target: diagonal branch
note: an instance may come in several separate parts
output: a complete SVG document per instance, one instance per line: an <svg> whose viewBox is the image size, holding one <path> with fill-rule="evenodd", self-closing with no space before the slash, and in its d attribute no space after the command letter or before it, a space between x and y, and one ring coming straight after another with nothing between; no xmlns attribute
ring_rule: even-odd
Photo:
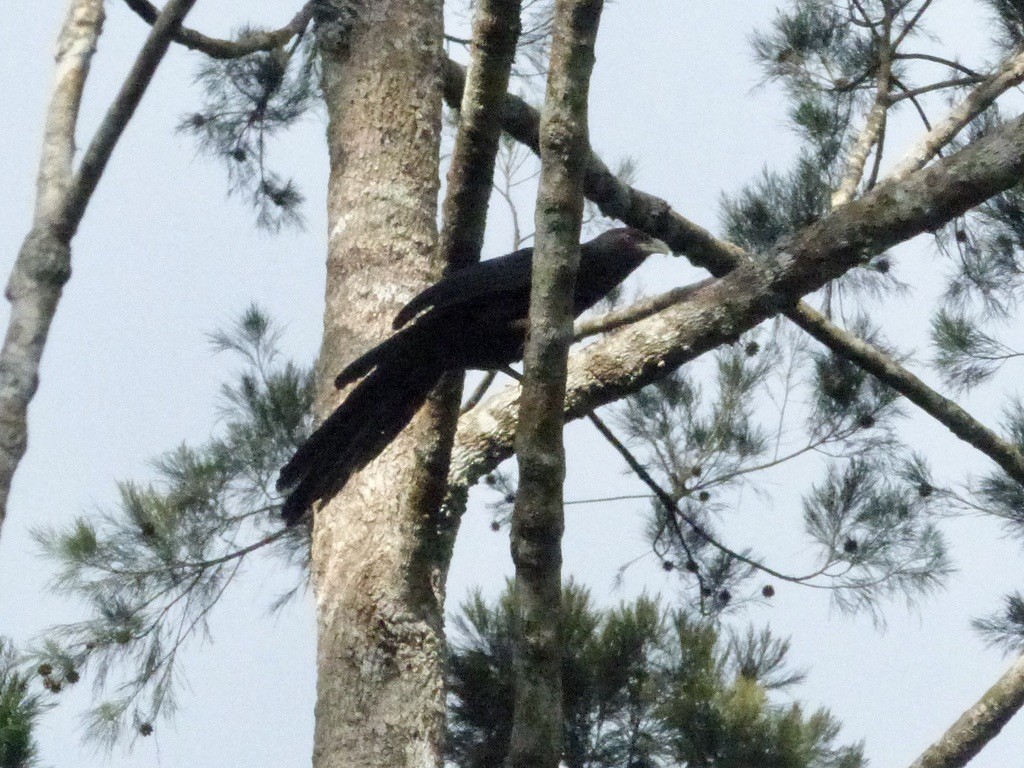
<svg viewBox="0 0 1024 768"><path fill-rule="evenodd" d="M110 106L85 153L64 203L60 224L69 239L74 235L92 195L120 137L134 114L159 65L170 46L174 35L197 0L170 0L155 22L121 88Z"/></svg>
<svg viewBox="0 0 1024 768"><path fill-rule="evenodd" d="M1024 455L1017 446L1005 440L974 418L955 402L942 396L884 352L830 322L820 313L802 302L796 308L786 313L801 328L837 354L853 362L906 397L912 402L949 429L955 436L971 445L992 459L1011 477L1024 487Z"/></svg>
<svg viewBox="0 0 1024 768"><path fill-rule="evenodd" d="M923 232L929 232L995 194L1016 184L1024 167L1024 118L1018 118L963 150L907 177L899 183L887 182L807 228L777 250L773 258L729 261L736 269L693 293L689 299L610 335L571 357L566 405L567 418L577 418L592 409L636 391L706 351L733 340L763 320L794 305L799 299L876 253ZM508 388L462 420L453 457L449 505L458 510L469 485L510 455L517 390ZM689 237L697 253L720 268L727 253L743 250L719 242L669 209L664 202L619 183L626 192L619 198L633 222L647 224L646 231L682 251ZM644 206L649 200L657 201L652 209Z"/></svg>
<svg viewBox="0 0 1024 768"><path fill-rule="evenodd" d="M839 327L804 302L799 302L796 306L783 310L791 320L838 354L860 365L887 383L949 429L955 435L985 453L1013 478L1024 484L1024 456L1017 447L999 437L952 401L941 396L892 358ZM728 274L736 265L751 261L751 257L738 246L718 239L669 208L664 201L631 188L613 175L593 152L588 162L588 195L605 213L627 201L627 214L621 217L624 221L666 241L675 251L684 252L695 263L719 275ZM647 316L647 305L666 306L671 298L688 299L704 284L685 287L627 309L606 321L608 326L614 327ZM515 115L514 136L528 144L535 134L536 112L513 96L508 98L505 115ZM597 331L604 329L603 324L595 326ZM601 323L603 319L598 317L593 323Z"/></svg>
<svg viewBox="0 0 1024 768"><path fill-rule="evenodd" d="M91 0L75 0L59 37L56 82L46 121L34 219L11 272L6 292L12 310L0 358L0 526L5 516L12 478L27 447L27 409L38 385L39 365L63 287L71 275L70 243L110 155L170 43L171 38L196 0L171 0L156 21L132 69L87 152L77 173L72 176L72 161L79 103L103 19L102 3Z"/></svg>
<svg viewBox="0 0 1024 768"><path fill-rule="evenodd" d="M307 2L288 24L276 30L270 31L251 32L236 40L227 40L210 37L192 29L181 27L173 37L173 41L191 50L196 50L216 59L231 59L238 58L258 52L272 50L284 45L307 28L312 18L313 2ZM125 0L125 4L141 18L149 24L154 24L160 12L149 0Z"/></svg>
<svg viewBox="0 0 1024 768"><path fill-rule="evenodd" d="M1024 656L1018 658L982 698L960 716L947 731L912 764L909 768L964 768L1024 705Z"/></svg>
<svg viewBox="0 0 1024 768"><path fill-rule="evenodd" d="M942 121L938 123L908 151L886 178L901 181L911 173L921 168L933 158L972 120L992 105L999 96L1024 81L1024 51L1020 51L1007 59L986 79L970 92Z"/></svg>
<svg viewBox="0 0 1024 768"><path fill-rule="evenodd" d="M876 157L880 157L882 150L881 142L884 138L884 128L888 111L892 103L890 98L892 65L892 54L900 42L891 43L892 31L892 21L891 12L887 9L881 24L882 30L879 42L879 60L875 101L867 116L865 124L848 155L840 185L832 197L831 206L835 208L845 204L853 199L862 178L867 158L873 147L878 144ZM904 31L909 30L913 24L913 19Z"/></svg>

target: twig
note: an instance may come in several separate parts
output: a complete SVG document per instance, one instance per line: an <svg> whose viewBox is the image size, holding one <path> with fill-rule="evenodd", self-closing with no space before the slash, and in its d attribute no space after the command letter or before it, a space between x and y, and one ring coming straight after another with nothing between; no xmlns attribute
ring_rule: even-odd
<svg viewBox="0 0 1024 768"><path fill-rule="evenodd" d="M460 411L460 415L467 413L477 406L480 403L494 381L497 375L497 371L488 371L467 400L462 406Z"/></svg>
<svg viewBox="0 0 1024 768"><path fill-rule="evenodd" d="M574 340L578 341L591 336L608 332L633 323L683 301L711 282L713 277L674 289L658 295L640 300L626 308L577 322L574 331Z"/></svg>
<svg viewBox="0 0 1024 768"><path fill-rule="evenodd" d="M210 37L190 28L181 28L174 36L173 41L191 50L196 50L216 59L231 59L240 58L257 52L272 50L283 45L306 29L312 19L313 2L307 2L286 26L273 31L251 33L238 40L226 40ZM160 11L148 0L125 0L126 5L148 24L154 24Z"/></svg>

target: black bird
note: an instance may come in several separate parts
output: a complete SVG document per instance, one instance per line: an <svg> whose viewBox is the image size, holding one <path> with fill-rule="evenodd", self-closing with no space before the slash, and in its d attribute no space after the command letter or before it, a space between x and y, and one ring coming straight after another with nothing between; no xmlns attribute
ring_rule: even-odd
<svg viewBox="0 0 1024 768"><path fill-rule="evenodd" d="M522 358L528 316L533 249L526 248L504 256L478 263L447 276L416 296L396 315L393 325L397 332L347 366L334 381L339 389L362 378L341 404L300 447L281 472L276 488L290 491L281 513L288 524L295 524L315 500L336 493L354 473L378 455L410 421L445 372L469 369L493 370L505 367ZM668 253L666 244L629 227L609 230L581 246L581 256L575 291L574 311L577 316L606 296L652 253Z"/></svg>

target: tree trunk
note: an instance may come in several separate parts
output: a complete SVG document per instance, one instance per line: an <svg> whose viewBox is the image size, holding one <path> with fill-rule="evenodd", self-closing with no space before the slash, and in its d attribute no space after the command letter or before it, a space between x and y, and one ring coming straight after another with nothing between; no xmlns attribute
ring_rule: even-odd
<svg viewBox="0 0 1024 768"><path fill-rule="evenodd" d="M440 275L436 226L440 121L440 71L442 11L441 0L381 0L365 4L334 1L317 5L330 154L328 272L323 346L318 365L318 414L325 415L341 400L331 381L344 364L388 335L392 317L409 298ZM444 559L429 512L438 500L421 455L430 455L431 429L421 413L381 456L349 481L343 492L315 511L311 568L318 615L318 679L313 763L316 768L440 766L444 727L444 701L442 679Z"/></svg>

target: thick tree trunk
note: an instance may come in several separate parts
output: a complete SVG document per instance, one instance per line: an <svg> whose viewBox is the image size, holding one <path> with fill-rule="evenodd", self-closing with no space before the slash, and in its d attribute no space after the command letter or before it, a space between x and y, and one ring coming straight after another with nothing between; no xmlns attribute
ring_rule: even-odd
<svg viewBox="0 0 1024 768"><path fill-rule="evenodd" d="M331 161L328 202L330 229L324 339L318 369L318 412L324 415L340 402L331 380L344 364L389 334L391 320L401 305L440 274L436 227L440 117L440 71L442 11L441 0L379 0L373 3L327 2L317 6ZM434 526L425 511L436 505L428 467L420 460L433 437L423 414L374 462L350 481L342 493L315 512L312 571L318 618L318 683L313 764L318 768L440 766L444 726L444 702L441 673L443 568Z"/></svg>

